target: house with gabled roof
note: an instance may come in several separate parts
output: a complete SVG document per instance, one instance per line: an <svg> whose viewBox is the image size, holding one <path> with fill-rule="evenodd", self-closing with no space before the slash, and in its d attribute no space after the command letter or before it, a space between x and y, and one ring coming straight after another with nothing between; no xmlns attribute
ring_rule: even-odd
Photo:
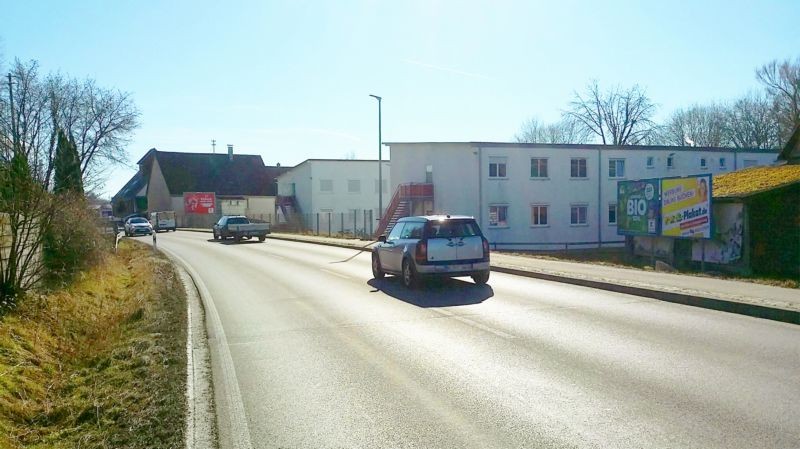
<svg viewBox="0 0 800 449"><path fill-rule="evenodd" d="M112 199L115 216L123 216L131 213L175 210L179 226L184 225L210 226L220 214L241 214L268 220L274 213L274 200L277 188L275 179L288 168L278 166L265 166L261 155L234 154L230 146L227 154L171 152L162 151L152 148L138 162L139 170ZM190 218L184 209L184 194L196 192L214 193L217 208L206 217L193 217L197 223L188 223Z"/></svg>

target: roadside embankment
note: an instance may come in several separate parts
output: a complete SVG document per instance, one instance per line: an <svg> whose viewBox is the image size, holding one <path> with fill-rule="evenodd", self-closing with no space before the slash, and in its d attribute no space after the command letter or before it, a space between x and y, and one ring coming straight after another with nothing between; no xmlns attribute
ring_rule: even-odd
<svg viewBox="0 0 800 449"><path fill-rule="evenodd" d="M117 253L108 257L100 266L80 275L73 284L60 291L25 298L18 308L0 318L0 448L117 448L183 447L184 443L186 408L186 370L187 306L182 282L168 259L153 254L149 247L123 240Z"/></svg>

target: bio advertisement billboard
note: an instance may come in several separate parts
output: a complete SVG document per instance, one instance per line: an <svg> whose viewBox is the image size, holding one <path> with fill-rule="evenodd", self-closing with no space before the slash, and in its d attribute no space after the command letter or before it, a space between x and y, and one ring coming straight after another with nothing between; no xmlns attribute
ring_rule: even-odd
<svg viewBox="0 0 800 449"><path fill-rule="evenodd" d="M703 238L707 239L711 237L711 199L712 193L711 174L684 178L671 178L663 179L661 184L662 196L661 210L662 214L661 232L662 236L688 238Z"/></svg>
<svg viewBox="0 0 800 449"><path fill-rule="evenodd" d="M618 211L617 224L617 233L621 235L658 235L659 231L658 227L660 223L660 179L645 179L647 180L623 181L618 182L618 196L617 207Z"/></svg>
<svg viewBox="0 0 800 449"><path fill-rule="evenodd" d="M216 206L215 193L213 192L184 192L184 210L186 213L199 214L211 214L215 213Z"/></svg>

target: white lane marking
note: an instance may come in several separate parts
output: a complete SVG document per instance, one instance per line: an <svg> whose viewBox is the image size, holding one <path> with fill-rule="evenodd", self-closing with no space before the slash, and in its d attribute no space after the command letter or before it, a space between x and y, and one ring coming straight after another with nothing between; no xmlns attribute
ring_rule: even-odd
<svg viewBox="0 0 800 449"><path fill-rule="evenodd" d="M274 258L279 259L285 260L286 258L286 257L270 253L265 253L269 256Z"/></svg>
<svg viewBox="0 0 800 449"><path fill-rule="evenodd" d="M230 423L230 434L233 449L253 449L252 443L242 397L226 335L212 297L196 270L181 257L172 251L162 248L161 250L180 263L189 273L203 301L211 327L218 340L217 349L219 353L224 389L229 403L228 412Z"/></svg>
<svg viewBox="0 0 800 449"><path fill-rule="evenodd" d="M320 269L320 271L339 277L345 279L351 279L350 277L333 271L325 269Z"/></svg>
<svg viewBox="0 0 800 449"><path fill-rule="evenodd" d="M513 339L517 337L499 330L490 327L482 324L461 316L455 314L449 311L442 309L434 309L434 311L440 314L457 320L463 323L476 328L480 329L498 336L505 339Z"/></svg>

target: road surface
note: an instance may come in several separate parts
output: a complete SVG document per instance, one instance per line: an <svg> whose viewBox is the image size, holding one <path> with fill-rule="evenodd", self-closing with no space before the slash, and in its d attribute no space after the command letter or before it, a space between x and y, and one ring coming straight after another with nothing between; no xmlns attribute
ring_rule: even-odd
<svg viewBox="0 0 800 449"><path fill-rule="evenodd" d="M220 430L221 447L252 448L392 447L445 448L529 447L554 448L586 447L609 448L800 448L800 326L493 272L488 285L477 287L469 280L436 281L419 291L407 291L397 279L372 280L368 252L282 241L237 244L214 242L208 233L179 232L158 235L158 245L190 267L201 291L212 300L207 311Z"/></svg>

